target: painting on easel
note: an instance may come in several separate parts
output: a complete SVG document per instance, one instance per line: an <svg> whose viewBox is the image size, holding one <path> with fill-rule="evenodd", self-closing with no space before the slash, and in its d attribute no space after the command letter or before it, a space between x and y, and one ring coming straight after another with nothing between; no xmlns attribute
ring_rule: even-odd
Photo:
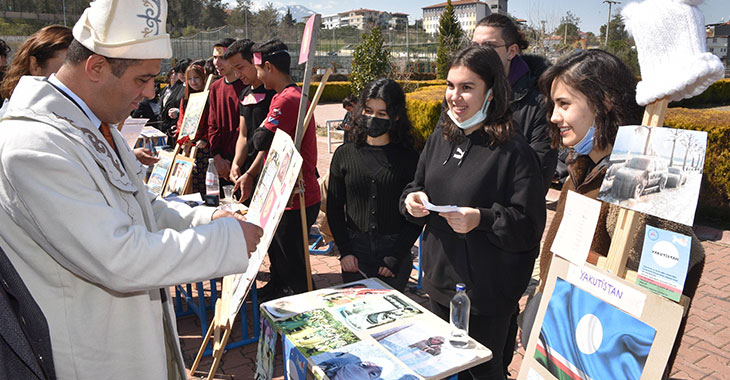
<svg viewBox="0 0 730 380"><path fill-rule="evenodd" d="M621 126L618 132L610 159L610 165L599 193L598 199L640 212L691 226L693 223L705 159L707 132L658 127L640 126Z"/></svg>
<svg viewBox="0 0 730 380"><path fill-rule="evenodd" d="M190 140L194 140L203 113L205 108L208 97L208 91L204 91L202 92L190 94L181 125L179 134L178 141L182 141L186 138Z"/></svg>

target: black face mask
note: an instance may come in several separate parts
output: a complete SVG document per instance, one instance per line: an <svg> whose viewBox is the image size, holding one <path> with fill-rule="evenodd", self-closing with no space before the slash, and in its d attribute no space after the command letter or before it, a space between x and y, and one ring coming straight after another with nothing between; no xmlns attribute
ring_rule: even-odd
<svg viewBox="0 0 730 380"><path fill-rule="evenodd" d="M362 117L363 126L366 128L367 134L371 137L378 137L384 134L389 131L390 127L390 120L386 119L378 118L372 116L364 115Z"/></svg>

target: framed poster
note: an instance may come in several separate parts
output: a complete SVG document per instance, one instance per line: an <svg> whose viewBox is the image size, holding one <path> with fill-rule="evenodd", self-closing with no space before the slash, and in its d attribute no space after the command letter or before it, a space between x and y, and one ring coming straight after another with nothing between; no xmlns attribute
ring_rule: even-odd
<svg viewBox="0 0 730 380"><path fill-rule="evenodd" d="M184 110L184 114L178 137L178 141L185 139L190 140L194 139L203 113L205 109L209 91L203 91L196 93L190 94L186 107Z"/></svg>
<svg viewBox="0 0 730 380"><path fill-rule="evenodd" d="M596 379L611 378L634 379L656 379L662 376L678 331L684 307L589 264L581 268L556 255L552 261L545 289L530 336L518 379Z"/></svg>
<svg viewBox="0 0 730 380"><path fill-rule="evenodd" d="M173 193L180 195L185 194L188 189L194 165L194 159L180 155L177 155L171 167L166 185L164 188L163 197Z"/></svg>
<svg viewBox="0 0 730 380"><path fill-rule="evenodd" d="M707 140L707 132L660 127L636 126L620 126L610 158L610 164L599 192L597 199L639 212L691 226L692 227L703 173Z"/></svg>
<svg viewBox="0 0 730 380"><path fill-rule="evenodd" d="M246 219L251 222L260 226L264 231L256 250L251 256L246 273L233 275L233 295L230 303L229 318L234 319L267 253L277 227L289 200L303 162L302 157L296 149L290 136L282 130L277 130L262 169L261 174L254 190Z"/></svg>
<svg viewBox="0 0 730 380"><path fill-rule="evenodd" d="M159 160L154 166L147 183L148 190L156 195L160 196L165 185L173 158L173 153L166 151L160 151L158 156Z"/></svg>

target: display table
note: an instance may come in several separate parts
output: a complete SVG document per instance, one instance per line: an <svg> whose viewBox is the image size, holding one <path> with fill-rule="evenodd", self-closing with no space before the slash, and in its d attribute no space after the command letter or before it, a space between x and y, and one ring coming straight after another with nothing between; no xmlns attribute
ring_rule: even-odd
<svg viewBox="0 0 730 380"><path fill-rule="evenodd" d="M493 356L489 349L471 339L467 348L454 348L448 342L450 325L407 297L376 279L369 279L270 301L261 305L261 334L258 345L256 379L270 379L273 375L273 363L277 337L281 334L283 342L285 379L368 379L377 378L386 380L425 379L441 379L490 360Z"/></svg>

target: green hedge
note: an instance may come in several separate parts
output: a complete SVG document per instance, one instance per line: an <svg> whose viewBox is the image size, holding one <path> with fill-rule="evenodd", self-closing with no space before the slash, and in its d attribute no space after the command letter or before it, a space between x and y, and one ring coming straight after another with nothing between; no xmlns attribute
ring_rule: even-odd
<svg viewBox="0 0 730 380"><path fill-rule="evenodd" d="M320 99L320 103L335 102L340 102L351 93L350 81L328 81ZM435 86L445 85L446 84L445 80L427 80L423 81L395 81L403 87L405 93L409 93L424 88ZM313 98L319 84L319 82L312 82L310 85L310 90L309 95L311 100ZM299 82L298 85L302 86L303 82Z"/></svg>
<svg viewBox="0 0 730 380"><path fill-rule="evenodd" d="M433 131L440 116L442 103L446 87L445 85L432 85L406 94L406 104L408 116L421 139L423 144Z"/></svg>
<svg viewBox="0 0 730 380"><path fill-rule="evenodd" d="M714 83L702 93L694 97L676 102L670 103L670 107L704 107L712 105L726 105L730 104L730 79L723 79Z"/></svg>
<svg viewBox="0 0 730 380"><path fill-rule="evenodd" d="M730 112L710 110L679 108L671 108L667 111L665 125L671 127L692 130L704 131L708 133L708 140L702 185L698 205L698 212L703 216L730 224L728 218L730 214Z"/></svg>
<svg viewBox="0 0 730 380"><path fill-rule="evenodd" d="M320 103L335 102L341 102L344 98L350 94L350 82L346 82L328 81L319 100ZM313 99L320 82L310 82L309 98ZM296 84L301 87L304 83L300 82Z"/></svg>

